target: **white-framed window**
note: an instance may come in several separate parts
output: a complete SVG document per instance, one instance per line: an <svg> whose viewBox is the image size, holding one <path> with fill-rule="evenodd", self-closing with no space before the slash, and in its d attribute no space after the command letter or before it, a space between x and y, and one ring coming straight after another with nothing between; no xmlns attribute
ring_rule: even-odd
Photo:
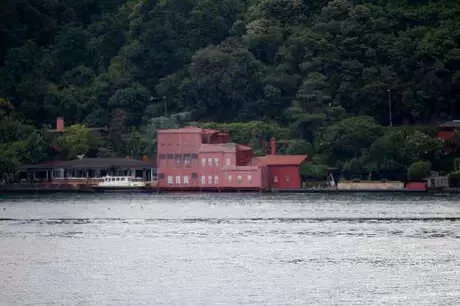
<svg viewBox="0 0 460 306"><path fill-rule="evenodd" d="M219 158L215 157L214 160L214 164L215 166L219 166L220 161Z"/></svg>
<svg viewBox="0 0 460 306"><path fill-rule="evenodd" d="M202 164L202 167L205 167L206 165L206 158L203 157L201 160Z"/></svg>
<svg viewBox="0 0 460 306"><path fill-rule="evenodd" d="M208 176L208 183L210 186L213 182L213 177L212 176Z"/></svg>
<svg viewBox="0 0 460 306"><path fill-rule="evenodd" d="M181 182L181 176L176 176L175 180L176 184L180 184Z"/></svg>
<svg viewBox="0 0 460 306"><path fill-rule="evenodd" d="M206 184L206 177L205 176L201 176L201 184Z"/></svg>
<svg viewBox="0 0 460 306"><path fill-rule="evenodd" d="M227 180L229 181L227 182L232 182L232 175L228 175Z"/></svg>
<svg viewBox="0 0 460 306"><path fill-rule="evenodd" d="M209 157L208 160L208 166L211 167L212 167L213 163L213 158Z"/></svg>
<svg viewBox="0 0 460 306"><path fill-rule="evenodd" d="M214 176L214 184L217 185L219 184L219 176Z"/></svg>
<svg viewBox="0 0 460 306"><path fill-rule="evenodd" d="M253 182L252 181L252 175L248 175L247 178L249 183Z"/></svg>
<svg viewBox="0 0 460 306"><path fill-rule="evenodd" d="M238 183L242 183L242 176L240 175L237 176L237 181Z"/></svg>
<svg viewBox="0 0 460 306"><path fill-rule="evenodd" d="M183 184L189 184L189 177L188 176L184 176L183 179Z"/></svg>
<svg viewBox="0 0 460 306"><path fill-rule="evenodd" d="M168 176L167 180L168 184L173 184L173 176Z"/></svg>
<svg viewBox="0 0 460 306"><path fill-rule="evenodd" d="M273 176L273 181L274 183L278 183L278 176Z"/></svg>
<svg viewBox="0 0 460 306"><path fill-rule="evenodd" d="M231 158L227 157L226 160L226 166L230 166L231 164Z"/></svg>

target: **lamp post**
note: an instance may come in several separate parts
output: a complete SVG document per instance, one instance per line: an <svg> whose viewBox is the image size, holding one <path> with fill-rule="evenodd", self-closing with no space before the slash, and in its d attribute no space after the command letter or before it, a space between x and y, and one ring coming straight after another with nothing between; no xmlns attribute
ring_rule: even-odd
<svg viewBox="0 0 460 306"><path fill-rule="evenodd" d="M391 89L388 88L387 90L388 94L388 101L389 117L389 124L392 128L393 124L392 115L392 94Z"/></svg>

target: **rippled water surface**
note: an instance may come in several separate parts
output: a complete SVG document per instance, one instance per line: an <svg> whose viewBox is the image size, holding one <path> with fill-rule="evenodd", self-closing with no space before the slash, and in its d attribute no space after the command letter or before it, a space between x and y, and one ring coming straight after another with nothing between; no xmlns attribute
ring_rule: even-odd
<svg viewBox="0 0 460 306"><path fill-rule="evenodd" d="M149 195L143 194L103 194L93 195L8 196L0 198L0 305L315 305L460 305L460 197L427 197L379 195L314 195L204 194Z"/></svg>

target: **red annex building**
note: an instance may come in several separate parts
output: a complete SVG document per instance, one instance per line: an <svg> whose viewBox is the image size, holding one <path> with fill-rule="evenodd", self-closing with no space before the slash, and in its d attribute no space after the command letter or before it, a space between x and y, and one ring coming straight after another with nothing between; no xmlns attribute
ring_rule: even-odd
<svg viewBox="0 0 460 306"><path fill-rule="evenodd" d="M207 190L230 191L241 191L245 190L256 191L279 189L292 189L301 188L300 165L307 159L307 155L277 155L273 138L272 143L272 154L264 157L254 157L252 148L244 145L232 143L229 134L218 131L193 127L187 127L180 129L167 129L158 131L157 144L157 160L158 188L165 190Z"/></svg>

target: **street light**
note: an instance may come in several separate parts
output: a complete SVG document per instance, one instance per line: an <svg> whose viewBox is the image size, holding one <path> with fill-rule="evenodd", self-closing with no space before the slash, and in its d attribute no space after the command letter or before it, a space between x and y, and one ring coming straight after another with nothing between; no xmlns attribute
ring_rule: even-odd
<svg viewBox="0 0 460 306"><path fill-rule="evenodd" d="M392 95L391 89L388 88L387 90L388 94L388 100L389 116L389 123L391 127L393 126L392 117L392 97L391 93Z"/></svg>

